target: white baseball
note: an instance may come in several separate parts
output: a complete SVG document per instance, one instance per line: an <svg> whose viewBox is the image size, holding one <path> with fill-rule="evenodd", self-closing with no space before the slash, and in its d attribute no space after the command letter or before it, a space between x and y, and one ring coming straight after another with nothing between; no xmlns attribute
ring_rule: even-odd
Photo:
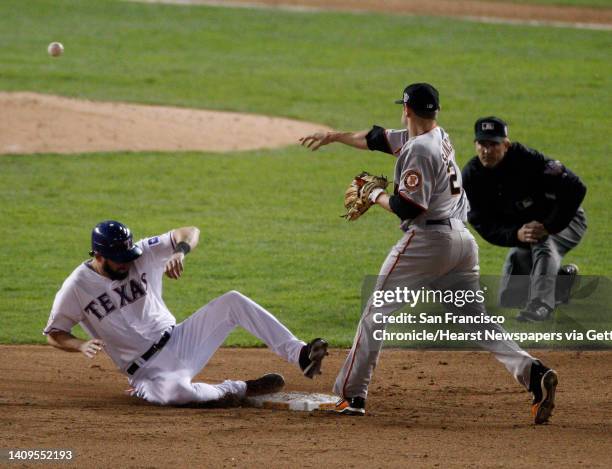
<svg viewBox="0 0 612 469"><path fill-rule="evenodd" d="M60 56L63 52L64 48L62 44L58 42L51 42L48 46L48 54L51 56L56 57Z"/></svg>

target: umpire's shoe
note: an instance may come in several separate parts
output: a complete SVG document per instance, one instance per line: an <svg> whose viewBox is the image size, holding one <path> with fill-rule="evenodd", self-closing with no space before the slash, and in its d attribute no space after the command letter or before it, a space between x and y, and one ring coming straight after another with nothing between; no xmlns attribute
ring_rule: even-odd
<svg viewBox="0 0 612 469"><path fill-rule="evenodd" d="M574 264L568 264L561 267L558 272L556 282L555 296L557 304L567 304L570 300L572 290L577 283L579 272L578 266Z"/></svg>
<svg viewBox="0 0 612 469"><path fill-rule="evenodd" d="M246 380L246 396L249 397L278 392L284 387L285 381L282 375L275 373L270 373L264 375L259 378L252 380Z"/></svg>
<svg viewBox="0 0 612 469"><path fill-rule="evenodd" d="M540 361L537 360L532 363L530 378L530 386L529 391L534 395L531 411L535 424L542 424L547 422L552 415L552 412L555 406L555 393L558 382L558 376L555 371L543 365Z"/></svg>
<svg viewBox="0 0 612 469"><path fill-rule="evenodd" d="M340 414L344 415L357 416L365 416L365 399L362 397L354 397L352 398L343 398L339 400L336 404L335 411Z"/></svg>
<svg viewBox="0 0 612 469"><path fill-rule="evenodd" d="M517 315L516 320L520 322L539 322L546 321L552 318L553 313L553 309L548 306L540 301L536 299L531 301L529 305L522 311Z"/></svg>
<svg viewBox="0 0 612 469"><path fill-rule="evenodd" d="M321 367L323 359L328 355L327 348L328 350L328 343L323 339L317 338L302 347L299 357L299 364L304 376L311 379L316 375L321 374Z"/></svg>

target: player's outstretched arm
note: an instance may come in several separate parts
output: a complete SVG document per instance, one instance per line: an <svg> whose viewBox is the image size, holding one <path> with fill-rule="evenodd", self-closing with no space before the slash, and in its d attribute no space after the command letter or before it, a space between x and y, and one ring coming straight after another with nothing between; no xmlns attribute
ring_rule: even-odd
<svg viewBox="0 0 612 469"><path fill-rule="evenodd" d="M338 131L322 132L316 133L300 138L299 141L301 145L314 151L318 150L322 146L337 142L360 149L367 150L368 146L366 138L369 130L364 131L352 132L336 132Z"/></svg>
<svg viewBox="0 0 612 469"><path fill-rule="evenodd" d="M47 336L47 340L49 344L59 349L70 352L80 352L89 358L94 358L97 353L102 350L104 345L101 339L93 339L86 341L80 339L65 331L50 331Z"/></svg>
<svg viewBox="0 0 612 469"><path fill-rule="evenodd" d="M199 228L193 227L182 227L172 231L172 236L176 246L173 254L165 265L165 272L168 277L174 279L178 279L182 274L184 267L183 265L185 256L198 245L200 232Z"/></svg>

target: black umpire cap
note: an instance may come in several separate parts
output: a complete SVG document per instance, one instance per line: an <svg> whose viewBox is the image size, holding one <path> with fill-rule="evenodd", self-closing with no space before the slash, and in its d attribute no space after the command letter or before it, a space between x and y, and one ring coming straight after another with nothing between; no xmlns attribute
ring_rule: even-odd
<svg viewBox="0 0 612 469"><path fill-rule="evenodd" d="M415 83L407 86L404 91L403 98L395 101L396 104L407 104L418 116L428 118L436 114L434 113L440 109L439 102L439 94L436 88L427 83Z"/></svg>
<svg viewBox="0 0 612 469"><path fill-rule="evenodd" d="M508 127L505 121L494 116L489 116L477 120L475 124L475 141L482 141L503 142L508 136Z"/></svg>

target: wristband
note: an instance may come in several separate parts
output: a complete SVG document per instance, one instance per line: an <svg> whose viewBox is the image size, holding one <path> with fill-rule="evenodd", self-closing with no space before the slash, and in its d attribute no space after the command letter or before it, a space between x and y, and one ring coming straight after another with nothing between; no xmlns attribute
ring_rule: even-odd
<svg viewBox="0 0 612 469"><path fill-rule="evenodd" d="M174 250L174 253L181 252L185 255L186 255L190 252L191 248L191 247L187 242L183 241L182 241L178 243L177 244Z"/></svg>
<svg viewBox="0 0 612 469"><path fill-rule="evenodd" d="M370 202L375 203L377 199L382 192L384 192L384 189L380 188L376 188L370 193L369 198Z"/></svg>

